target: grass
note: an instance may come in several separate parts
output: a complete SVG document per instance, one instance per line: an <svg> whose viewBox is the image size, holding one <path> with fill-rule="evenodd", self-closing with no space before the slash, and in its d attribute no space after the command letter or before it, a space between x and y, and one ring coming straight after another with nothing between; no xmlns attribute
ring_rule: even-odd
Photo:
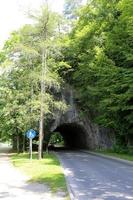
<svg viewBox="0 0 133 200"><path fill-rule="evenodd" d="M98 150L95 152L99 153L110 156L112 156L122 159L130 161L133 161L133 155L131 155L124 153L117 153L107 150Z"/></svg>
<svg viewBox="0 0 133 200"><path fill-rule="evenodd" d="M62 168L57 158L54 154L46 154L45 152L45 158L41 160L38 160L37 158L37 154L34 153L33 155L33 159L31 160L29 160L28 155L27 153L23 154L16 154L12 155L11 159L14 165L24 172L26 175L30 176L30 181L34 182L38 182L47 184L50 188L53 193L60 191L62 191L66 193L67 199L69 199L68 196L67 188L65 179Z"/></svg>

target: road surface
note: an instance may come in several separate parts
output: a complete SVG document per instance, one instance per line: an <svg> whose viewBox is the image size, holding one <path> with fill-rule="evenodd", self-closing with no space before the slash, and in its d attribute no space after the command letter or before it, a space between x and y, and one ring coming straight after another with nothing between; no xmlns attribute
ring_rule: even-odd
<svg viewBox="0 0 133 200"><path fill-rule="evenodd" d="M133 200L133 166L126 165L119 162L91 155L87 153L79 152L73 152L69 151L71 152L59 152L57 153L60 159L62 164L63 164L64 170L71 193L72 199L77 200Z"/></svg>

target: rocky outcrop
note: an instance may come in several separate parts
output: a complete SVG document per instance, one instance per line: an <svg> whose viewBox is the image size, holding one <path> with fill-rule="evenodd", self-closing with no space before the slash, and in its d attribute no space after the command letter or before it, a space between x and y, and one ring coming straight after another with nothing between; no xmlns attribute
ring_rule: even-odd
<svg viewBox="0 0 133 200"><path fill-rule="evenodd" d="M111 148L113 143L115 139L114 134L111 130L104 128L100 127L92 122L88 117L81 117L80 115L80 111L78 110L76 105L74 99L73 91L71 87L67 86L62 92L61 97L64 102L68 105L68 110L64 113L58 112L55 120L51 126L51 132L57 131L61 133L64 138L65 141L68 146L75 147L92 149L101 148Z"/></svg>

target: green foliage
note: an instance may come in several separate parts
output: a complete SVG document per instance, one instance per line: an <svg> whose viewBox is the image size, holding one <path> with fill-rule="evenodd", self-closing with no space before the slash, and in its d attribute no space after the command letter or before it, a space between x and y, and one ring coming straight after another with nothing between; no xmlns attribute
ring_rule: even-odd
<svg viewBox="0 0 133 200"><path fill-rule="evenodd" d="M83 7L80 13L80 17L76 25L70 35L67 50L65 54L68 64L72 66L73 71L69 72L69 81L76 88L77 94L76 98L79 105L83 112L87 114L91 114L93 120L100 125L114 129L117 135L128 138L128 136L133 134L132 124L133 120L133 106L132 102L133 98L133 45L133 34L132 30L133 26L133 10L132 1L122 0L109 1L103 0L101 1L97 0L93 0ZM125 143L127 143L125 139Z"/></svg>
<svg viewBox="0 0 133 200"><path fill-rule="evenodd" d="M64 16L65 15L67 19L73 19L77 17L76 11L77 12L79 7L81 6L82 2L82 0L72 0L74 1L69 0L65 0L64 12Z"/></svg>
<svg viewBox="0 0 133 200"><path fill-rule="evenodd" d="M31 25L26 25L21 28L17 31L12 33L9 39L5 43L4 47L0 55L1 60L0 61L2 68L4 65L5 69L4 72L0 78L0 115L1 119L0 123L1 133L1 137L9 138L15 135L24 135L26 131L30 128L37 130L39 129L40 111L42 107L44 111L45 126L48 130L48 123L55 118L55 112L60 110L64 112L66 108L66 104L56 97L55 92L60 94L60 90L63 85L63 80L59 72L62 66L62 59L61 46L60 42L63 35L58 33L58 27L60 19L59 14L52 12L46 8L46 4L39 10L38 14L31 13L34 23ZM42 68L44 64L42 60L42 51L46 48L48 53L47 60L47 67L46 72L44 77L43 75L43 80L45 84L45 92L43 95L43 102L41 101L42 97L41 90L42 72ZM47 16L49 20L47 22ZM64 64L65 69L65 61Z"/></svg>
<svg viewBox="0 0 133 200"><path fill-rule="evenodd" d="M128 153L128 149L120 145L113 145L112 152L122 154L127 154Z"/></svg>
<svg viewBox="0 0 133 200"><path fill-rule="evenodd" d="M0 54L0 65L5 67L5 73L1 78L0 88L1 92L0 109L1 122L0 125L2 132L9 135L16 130L21 133L32 125L38 129L39 114L40 112L41 83L42 55L43 50L47 49L48 56L47 61L47 70L44 79L46 92L44 99L43 108L45 112L45 117L46 127L48 127L49 122L55 119L54 113L59 110L65 111L66 107L63 102L59 101L60 89L63 85L65 81L73 86L76 91L76 99L82 113L91 116L94 121L102 126L112 128L116 134L116 138L121 139L121 144L128 145L130 136L133 134L133 46L133 0L95 0L89 1L86 5L81 7L81 0L71 1L67 0L65 6L65 16L60 16L53 12L48 11L46 6L42 7L38 15L31 13L35 23L31 25L26 25L16 32L12 33ZM68 24L63 24L65 17L70 19L64 22ZM47 16L49 19L47 22Z"/></svg>
<svg viewBox="0 0 133 200"><path fill-rule="evenodd" d="M64 141L63 138L60 133L56 132L54 133L52 133L49 143L52 144L59 144L64 145Z"/></svg>

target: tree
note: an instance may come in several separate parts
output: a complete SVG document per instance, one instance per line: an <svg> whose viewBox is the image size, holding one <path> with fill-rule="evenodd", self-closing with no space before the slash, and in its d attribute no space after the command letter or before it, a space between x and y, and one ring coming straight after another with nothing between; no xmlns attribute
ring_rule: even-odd
<svg viewBox="0 0 133 200"><path fill-rule="evenodd" d="M36 36L34 37L37 37L39 42L38 45L39 50L40 48L41 56L41 84L40 82L41 88L41 100L40 105L41 103L40 114L40 122L39 139L39 143L38 154L40 160L43 156L43 145L44 131L45 133L44 126L44 117L45 113L44 112L44 108L46 92L46 80L47 72L49 71L48 66L48 51L50 51L51 45L55 36L56 31L55 30L58 24L58 20L57 22L58 17L57 14L50 12L48 8L48 4L47 4L42 7L41 13L39 16L35 17L37 23L36 26Z"/></svg>
<svg viewBox="0 0 133 200"><path fill-rule="evenodd" d="M12 34L8 41L5 44L3 51L5 56L1 62L3 66L8 65L5 72L3 83L0 88L4 88L3 92L4 91L9 91L11 98L2 98L1 111L4 122L2 129L5 134L5 126L7 129L7 125L6 121L8 112L8 121L9 125L8 132L10 129L11 136L23 136L27 130L31 127L38 131L40 121L40 135L39 158L41 158L43 153L42 145L45 140L43 137L44 131L43 127L45 122L45 136L48 129L47 129L49 121L55 117L56 110L65 110L65 104L54 96L54 93L59 93L61 83L63 83L63 81L59 74L59 71L62 66L61 61L62 57L60 58L61 54L60 49L61 33L59 33L57 28L59 23L60 18L57 14L52 12L48 10L47 5L41 8L39 15L32 15L35 23L31 25L26 25L19 30L14 34ZM2 93L5 95L5 92Z"/></svg>
<svg viewBox="0 0 133 200"><path fill-rule="evenodd" d="M71 20L77 18L77 13L76 13L81 6L82 4L82 0L72 0L74 1L69 0L65 0L64 11L64 15L65 15L67 19Z"/></svg>
<svg viewBox="0 0 133 200"><path fill-rule="evenodd" d="M132 6L125 0L108 2L105 0L100 1L96 0L92 1L83 8L76 26L72 31L69 38L69 46L65 53L68 64L72 66L73 71L69 72L69 79L76 89L78 94L77 97L79 107L85 114L90 115L95 122L103 126L113 128L117 137L124 138L126 146L132 134L132 124L131 119L133 119L132 112L132 92L133 86L132 53L133 48L131 43L133 34L132 33Z"/></svg>

